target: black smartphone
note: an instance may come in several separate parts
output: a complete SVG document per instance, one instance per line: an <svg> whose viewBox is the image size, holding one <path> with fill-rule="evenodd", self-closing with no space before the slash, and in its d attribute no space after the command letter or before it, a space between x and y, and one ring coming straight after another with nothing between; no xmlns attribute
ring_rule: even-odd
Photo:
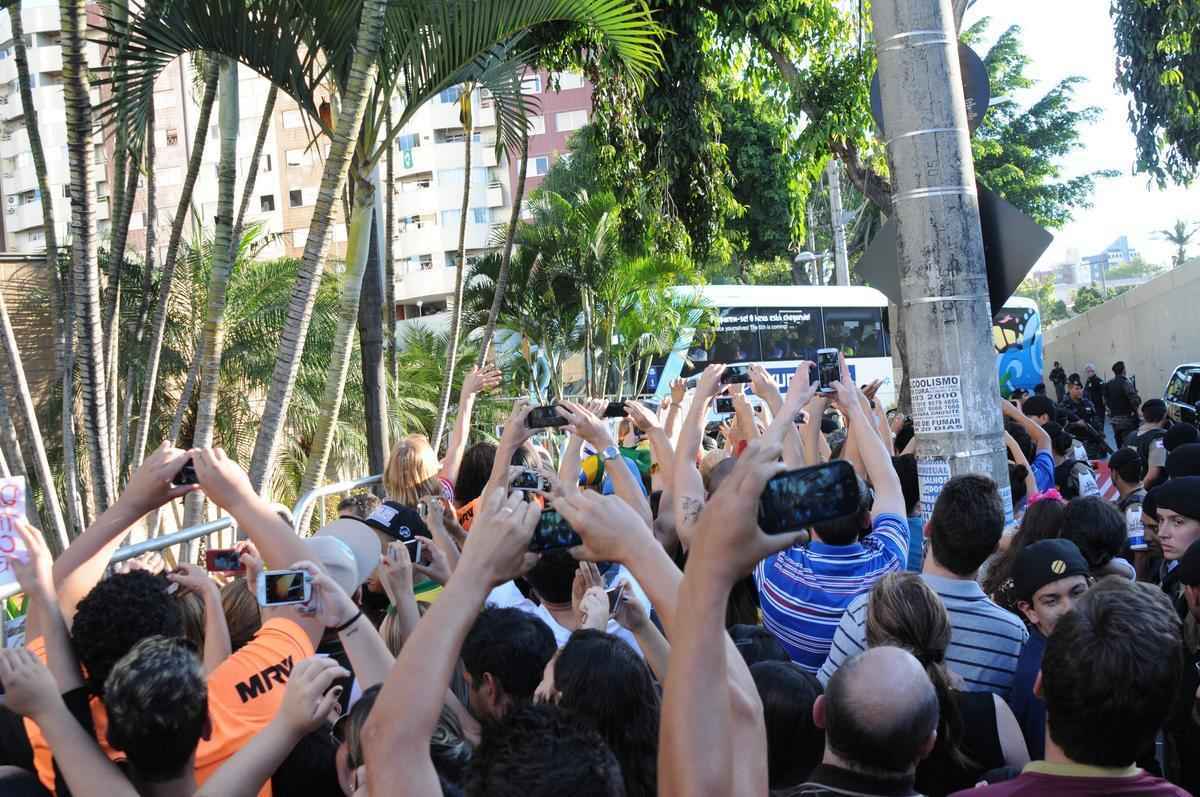
<svg viewBox="0 0 1200 797"><path fill-rule="evenodd" d="M627 417L628 413L624 401L613 401L608 403L601 417L608 418L618 418Z"/></svg>
<svg viewBox="0 0 1200 797"><path fill-rule="evenodd" d="M529 491L535 491L548 492L550 488L549 482L536 471L531 469L526 468L511 482L510 486L512 490Z"/></svg>
<svg viewBox="0 0 1200 797"><path fill-rule="evenodd" d="M542 512L528 550L535 552L541 552L556 549L575 547L582 544L582 540L559 513L551 508Z"/></svg>
<svg viewBox="0 0 1200 797"><path fill-rule="evenodd" d="M206 569L211 572L236 573L243 573L245 569L240 560L240 553L234 549L207 549L206 554Z"/></svg>
<svg viewBox="0 0 1200 797"><path fill-rule="evenodd" d="M545 405L532 408L528 414L526 422L529 428L537 428L560 427L567 425L568 420L560 414L557 405Z"/></svg>
<svg viewBox="0 0 1200 797"><path fill-rule="evenodd" d="M722 374L720 381L721 384L746 384L751 382L750 371L749 366L736 365L738 366L728 366Z"/></svg>
<svg viewBox="0 0 1200 797"><path fill-rule="evenodd" d="M832 392L831 384L840 379L840 373L839 350L831 348L817 350L817 364L819 388L822 392Z"/></svg>
<svg viewBox="0 0 1200 797"><path fill-rule="evenodd" d="M198 479L192 459L190 457L184 464L173 478L172 483L178 486L190 485L198 483Z"/></svg>
<svg viewBox="0 0 1200 797"><path fill-rule="evenodd" d="M764 533L779 534L799 531L817 523L842 517L858 511L862 499L860 483L851 465L842 459L823 464L786 472L778 475L768 481L759 501L758 522Z"/></svg>
<svg viewBox="0 0 1200 797"><path fill-rule="evenodd" d="M726 396L720 396L716 398L715 407L715 412L718 414L733 414L735 411L732 397Z"/></svg>

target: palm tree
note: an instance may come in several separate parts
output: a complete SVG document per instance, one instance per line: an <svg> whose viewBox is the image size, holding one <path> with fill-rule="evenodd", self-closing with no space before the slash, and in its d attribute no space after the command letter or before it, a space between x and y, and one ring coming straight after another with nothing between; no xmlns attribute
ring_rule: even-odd
<svg viewBox="0 0 1200 797"><path fill-rule="evenodd" d="M1176 253L1172 260L1173 267L1179 267L1187 261L1187 248L1192 239L1200 230L1200 224L1189 224L1181 219L1177 219L1172 228L1157 231L1158 237L1171 243L1176 247Z"/></svg>
<svg viewBox="0 0 1200 797"><path fill-rule="evenodd" d="M113 470L111 458L100 302L100 282L96 241L95 190L92 175L92 114L85 48L86 13L85 0L60 0L61 37L63 58L63 76L69 162L71 178L72 218L71 222L75 302L78 315L78 345L81 362L84 430L91 471L91 488L97 512L105 510L114 500Z"/></svg>
<svg viewBox="0 0 1200 797"><path fill-rule="evenodd" d="M510 217L506 232L501 263L496 277L493 296L482 338L481 361L486 361L492 348L499 315L508 286L511 260L523 204L527 177L528 153L528 132L522 139L517 178Z"/></svg>

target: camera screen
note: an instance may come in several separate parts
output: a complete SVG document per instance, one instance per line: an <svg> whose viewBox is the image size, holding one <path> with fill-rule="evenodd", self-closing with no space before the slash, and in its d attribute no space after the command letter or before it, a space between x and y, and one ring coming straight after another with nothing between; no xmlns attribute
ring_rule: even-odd
<svg viewBox="0 0 1200 797"><path fill-rule="evenodd" d="M527 469L522 471L520 475L516 477L511 484L511 488L515 490L544 490L541 477L536 471Z"/></svg>
<svg viewBox="0 0 1200 797"><path fill-rule="evenodd" d="M840 380L840 367L838 355L837 351L823 351L818 353L818 359L817 363L819 376L819 383L822 388L826 388L834 382Z"/></svg>
<svg viewBox="0 0 1200 797"><path fill-rule="evenodd" d="M211 570L219 572L238 571L242 569L238 551L230 549L228 550L212 551L211 562Z"/></svg>
<svg viewBox="0 0 1200 797"><path fill-rule="evenodd" d="M266 601L267 605L289 603L300 603L305 601L305 571L281 571L273 573L264 574Z"/></svg>
<svg viewBox="0 0 1200 797"><path fill-rule="evenodd" d="M858 480L851 466L843 460L783 473L769 480L760 499L759 510L759 524L764 532L773 534L798 531L817 523L851 514L858 510L861 495Z"/></svg>
<svg viewBox="0 0 1200 797"><path fill-rule="evenodd" d="M566 418L559 414L557 407L553 405L534 407L527 416L527 425L531 428L539 428L565 426L568 422Z"/></svg>
<svg viewBox="0 0 1200 797"><path fill-rule="evenodd" d="M582 544L582 539L571 528L565 519L557 512L553 510L544 510L542 514L530 545L530 551L542 551L561 548L569 548Z"/></svg>

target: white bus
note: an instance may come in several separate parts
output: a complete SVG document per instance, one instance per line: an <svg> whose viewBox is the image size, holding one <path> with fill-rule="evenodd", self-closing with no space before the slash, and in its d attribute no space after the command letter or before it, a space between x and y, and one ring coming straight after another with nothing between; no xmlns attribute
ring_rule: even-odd
<svg viewBox="0 0 1200 797"><path fill-rule="evenodd" d="M660 396L668 394L670 381L678 377L690 377L711 363L740 364L760 363L770 372L784 391L800 360L815 361L818 348L835 348L845 353L853 381L861 385L883 379L878 396L886 407L895 403L895 390L887 315L887 300L883 293L868 287L762 286L722 285L678 289L696 293L720 314L719 326L706 345L687 334L672 354L653 363L644 391Z"/></svg>

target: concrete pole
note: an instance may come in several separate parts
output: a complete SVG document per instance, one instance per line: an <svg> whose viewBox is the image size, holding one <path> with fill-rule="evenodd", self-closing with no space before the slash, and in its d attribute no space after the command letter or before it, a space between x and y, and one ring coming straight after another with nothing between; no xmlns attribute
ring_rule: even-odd
<svg viewBox="0 0 1200 797"><path fill-rule="evenodd" d="M834 242L835 274L835 284L843 286L849 286L848 259L847 247L843 219L843 211L840 180L840 162L835 158L830 158L826 170L827 181L829 185L831 220Z"/></svg>
<svg viewBox="0 0 1200 797"><path fill-rule="evenodd" d="M972 155L958 58L954 19L950 0L874 0L872 11L879 65L885 133L893 183L893 212L898 224L898 262L906 358L917 441L917 453L923 512L929 513L943 483L954 474L975 473L989 475L1001 489L1006 517L1011 517L1011 495L1004 447L986 268Z"/></svg>

